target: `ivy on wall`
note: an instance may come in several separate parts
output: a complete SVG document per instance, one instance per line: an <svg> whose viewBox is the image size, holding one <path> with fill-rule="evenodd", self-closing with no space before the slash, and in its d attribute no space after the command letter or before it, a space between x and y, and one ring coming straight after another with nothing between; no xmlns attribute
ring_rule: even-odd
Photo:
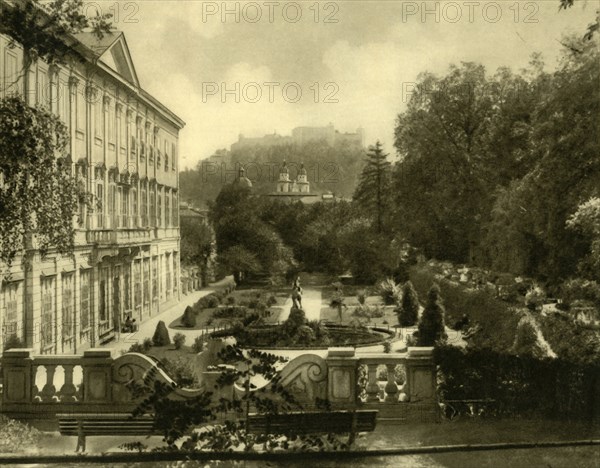
<svg viewBox="0 0 600 468"><path fill-rule="evenodd" d="M60 253L72 252L74 241L74 217L78 211L80 197L86 199L72 174L70 157L67 152L68 138L67 128L58 118L43 108L28 106L21 97L9 97L0 100L0 261L10 265L16 254L24 251L31 236L35 234L38 247L43 254L51 247L56 247Z"/></svg>

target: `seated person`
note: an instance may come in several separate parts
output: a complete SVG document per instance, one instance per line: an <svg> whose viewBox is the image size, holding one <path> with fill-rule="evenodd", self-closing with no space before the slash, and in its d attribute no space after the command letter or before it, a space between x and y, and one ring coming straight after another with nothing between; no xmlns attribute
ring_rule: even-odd
<svg viewBox="0 0 600 468"><path fill-rule="evenodd" d="M133 319L131 323L131 331L133 332L138 331L138 325L136 321L136 319Z"/></svg>
<svg viewBox="0 0 600 468"><path fill-rule="evenodd" d="M131 332L133 323L135 320L132 321L130 315L127 315L123 327L123 331L126 332Z"/></svg>

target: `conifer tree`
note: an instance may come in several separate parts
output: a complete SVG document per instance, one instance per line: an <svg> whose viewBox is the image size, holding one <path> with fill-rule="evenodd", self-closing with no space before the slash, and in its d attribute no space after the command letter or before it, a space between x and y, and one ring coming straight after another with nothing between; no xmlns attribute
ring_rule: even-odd
<svg viewBox="0 0 600 468"><path fill-rule="evenodd" d="M419 305L418 296L411 282L407 281L403 286L401 306L398 315L399 324L404 327L413 326L417 321L418 317Z"/></svg>
<svg viewBox="0 0 600 468"><path fill-rule="evenodd" d="M388 154L384 153L381 142L377 141L375 146L370 146L366 161L366 165L363 169L357 188L354 194L353 199L358 205L362 209L367 213L374 215L376 219L377 232L381 233L383 231L384 219L385 214L389 207L391 179L391 165L387 158Z"/></svg>
<svg viewBox="0 0 600 468"><path fill-rule="evenodd" d="M436 342L445 339L445 327L444 318L445 310L442 304L442 299L440 295L440 287L435 283L428 292L427 302L420 319L418 327L419 336L418 341L418 346L434 346Z"/></svg>

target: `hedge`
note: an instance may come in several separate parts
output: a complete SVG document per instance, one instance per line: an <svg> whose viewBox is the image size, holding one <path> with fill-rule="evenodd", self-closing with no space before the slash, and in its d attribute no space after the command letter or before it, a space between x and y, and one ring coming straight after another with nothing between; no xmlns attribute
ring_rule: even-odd
<svg viewBox="0 0 600 468"><path fill-rule="evenodd" d="M559 417L574 420L589 420L600 417L600 365L596 363L586 365L560 359L538 359L531 357L520 357L487 349L462 349L450 346L435 347L434 359L438 369L439 395L441 401L452 400L494 400L498 415Z"/></svg>
<svg viewBox="0 0 600 468"><path fill-rule="evenodd" d="M472 337L472 343L475 347L486 348L491 348L498 351L508 351L513 345L519 317L514 308L509 304L492 296L488 292L481 290L472 290L438 277L430 270L425 267L413 267L410 271L410 279L420 298L425 298L429 289L434 282L439 285L442 299L446 312L445 317L447 326L454 328L456 324L460 322L465 314L468 316L470 325L480 324L481 330Z"/></svg>

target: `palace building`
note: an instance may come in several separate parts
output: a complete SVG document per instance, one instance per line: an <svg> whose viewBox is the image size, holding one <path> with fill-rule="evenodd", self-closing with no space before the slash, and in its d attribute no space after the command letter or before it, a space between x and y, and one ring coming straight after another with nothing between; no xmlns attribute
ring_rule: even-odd
<svg viewBox="0 0 600 468"><path fill-rule="evenodd" d="M0 349L17 339L37 353L78 353L111 340L121 331L124 320L129 315L139 323L155 315L179 300L180 290L178 195L178 134L185 124L180 118L141 88L124 35L115 31L100 40L89 32L68 37L71 47L86 60L76 60L68 67L48 66L40 61L32 65L27 76L15 83L24 62L20 47L8 48L9 38L0 34L0 98L12 93L24 94L29 105L43 105L61 118L70 131L70 151L74 176L98 201L92 212L82 202L76 226L76 245L73 258L50 252L42 257L33 240L23 257L19 256L9 269L1 267L0 319L2 327Z"/></svg>

